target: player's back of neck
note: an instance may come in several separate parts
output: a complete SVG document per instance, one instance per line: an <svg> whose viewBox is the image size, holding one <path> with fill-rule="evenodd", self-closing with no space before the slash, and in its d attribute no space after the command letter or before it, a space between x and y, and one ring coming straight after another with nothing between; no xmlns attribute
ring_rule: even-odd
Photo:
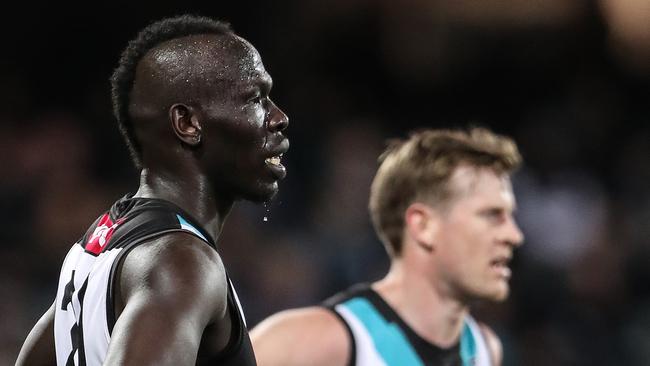
<svg viewBox="0 0 650 366"><path fill-rule="evenodd" d="M181 176L167 172L155 171L151 169L145 168L141 172L139 189L134 196L138 197L164 199L176 205L185 211L201 224L208 233L216 240L226 217L233 205L233 199L222 197L217 197L207 179L200 175L185 175Z"/></svg>

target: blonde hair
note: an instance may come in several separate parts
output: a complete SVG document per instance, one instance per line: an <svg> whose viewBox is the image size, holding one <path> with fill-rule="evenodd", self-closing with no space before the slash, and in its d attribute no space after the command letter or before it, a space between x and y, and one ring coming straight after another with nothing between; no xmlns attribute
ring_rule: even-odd
<svg viewBox="0 0 650 366"><path fill-rule="evenodd" d="M369 204L369 209L373 225L378 235L391 255L400 256L404 226L404 211L415 201L423 200L434 205L442 205L448 201L452 193L448 183L453 172L461 164L492 169L499 174L510 174L520 166L522 158L514 141L508 137L496 134L485 128L472 128L467 131L461 130L444 130L428 129L414 132L405 140L392 140L386 150L379 158L380 166L372 183Z"/></svg>

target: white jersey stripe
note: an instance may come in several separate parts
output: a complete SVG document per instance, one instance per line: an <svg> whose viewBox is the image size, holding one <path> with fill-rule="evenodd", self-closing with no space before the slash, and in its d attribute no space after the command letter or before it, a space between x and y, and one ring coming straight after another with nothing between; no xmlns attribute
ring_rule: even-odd
<svg viewBox="0 0 650 366"><path fill-rule="evenodd" d="M381 357L374 346L371 336L363 325L351 311L341 304L337 305L334 309L341 315L348 325L353 333L356 349L356 361L355 366L386 366L386 364Z"/></svg>

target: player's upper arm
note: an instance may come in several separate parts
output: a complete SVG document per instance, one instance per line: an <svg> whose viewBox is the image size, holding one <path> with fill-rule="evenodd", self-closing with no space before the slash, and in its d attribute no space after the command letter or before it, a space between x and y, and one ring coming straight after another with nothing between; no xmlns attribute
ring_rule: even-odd
<svg viewBox="0 0 650 366"><path fill-rule="evenodd" d="M330 366L344 366L348 364L350 355L351 342L349 334L341 320L331 311L321 307L306 308L284 311L270 317L259 324L251 332L251 339L259 366L325 365Z"/></svg>
<svg viewBox="0 0 650 366"><path fill-rule="evenodd" d="M53 330L55 307L56 301L42 316L30 332L25 341L16 360L16 366L56 365L56 358L54 340L54 328Z"/></svg>
<svg viewBox="0 0 650 366"><path fill-rule="evenodd" d="M227 308L227 282L222 264L216 252L199 240L186 234L171 234L135 248L124 260L118 280L120 294L124 307L113 329L105 365L194 365L204 328L213 321L223 316Z"/></svg>
<svg viewBox="0 0 650 366"><path fill-rule="evenodd" d="M490 327L482 323L479 323L479 326L486 342L492 363L495 366L499 366L502 364L503 354L502 346L501 342L499 338Z"/></svg>

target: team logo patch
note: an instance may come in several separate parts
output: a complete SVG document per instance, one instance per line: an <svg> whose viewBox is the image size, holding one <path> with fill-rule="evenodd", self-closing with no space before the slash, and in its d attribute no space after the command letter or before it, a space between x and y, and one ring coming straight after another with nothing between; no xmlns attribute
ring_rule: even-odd
<svg viewBox="0 0 650 366"><path fill-rule="evenodd" d="M112 222L108 213L107 213L102 216L100 220L86 244L85 249L86 251L94 254L99 255L107 243L110 239L114 231L118 225L122 223L123 219L119 219L114 223Z"/></svg>

